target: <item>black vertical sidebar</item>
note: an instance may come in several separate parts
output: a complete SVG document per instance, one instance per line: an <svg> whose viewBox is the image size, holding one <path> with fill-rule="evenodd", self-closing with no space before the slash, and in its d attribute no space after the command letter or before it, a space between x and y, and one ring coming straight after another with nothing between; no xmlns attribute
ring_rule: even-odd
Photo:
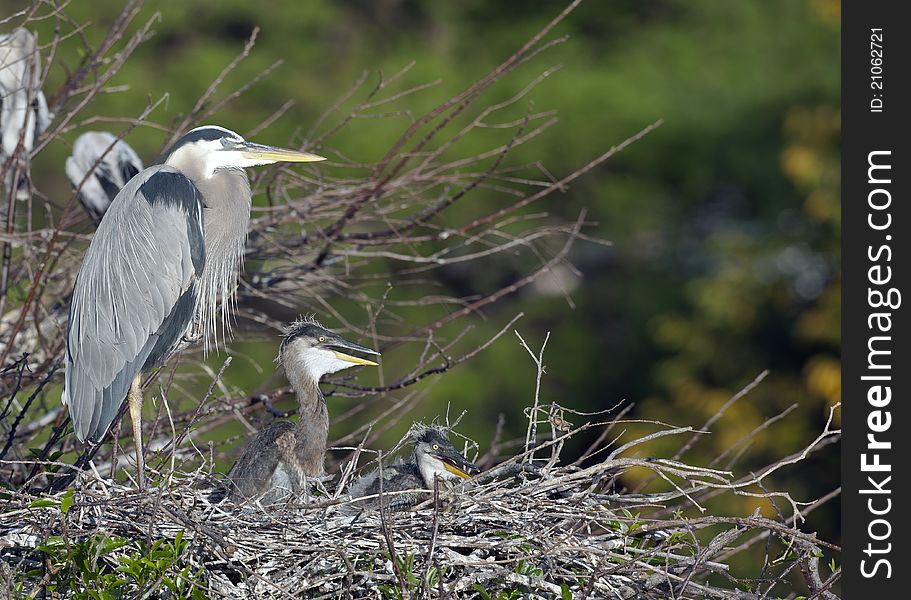
<svg viewBox="0 0 911 600"><path fill-rule="evenodd" d="M908 407L911 400L911 357L908 352L910 333L907 302L911 304L911 259L906 238L911 235L911 161L909 157L911 98L907 68L911 65L911 27L906 17L907 3L888 0L842 0L842 267L843 301L842 324L842 512L842 597L847 598L907 598L911 573L909 529L911 506L907 490L911 489L911 415Z"/></svg>

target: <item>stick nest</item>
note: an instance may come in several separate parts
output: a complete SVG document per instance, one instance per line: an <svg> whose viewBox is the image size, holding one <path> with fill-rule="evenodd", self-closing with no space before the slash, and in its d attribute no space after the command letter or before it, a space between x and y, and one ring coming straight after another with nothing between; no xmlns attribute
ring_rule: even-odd
<svg viewBox="0 0 911 600"><path fill-rule="evenodd" d="M32 583L46 586L57 577L73 577L48 568L57 553L82 549L95 572L118 572L138 553L153 557L164 541L178 547L172 556L165 554L156 579L128 581L129 597L319 598L422 597L521 597L664 598L759 598L732 574L728 561L739 541L771 532L787 533L787 527L756 515L748 519L686 519L679 514L669 519L656 519L675 494L612 494L601 489L613 473L638 461L615 458L588 468L566 467L535 469L535 474L507 466L497 470L519 472L497 476L496 469L454 489L439 483L423 502L409 511L365 510L348 496L327 494L272 507L213 504L201 476L171 474L155 489L142 493L86 471L73 490L51 496L14 496L0 520L0 566L12 592L17 574L31 574ZM804 561L815 570L816 539L795 529L790 543L796 550L788 564L793 568L805 547ZM655 472L686 474L693 482L723 479L716 472L658 460ZM707 538L697 533L707 525L723 525ZM163 581L183 587L184 593L167 593ZM767 573L769 583L784 570Z"/></svg>

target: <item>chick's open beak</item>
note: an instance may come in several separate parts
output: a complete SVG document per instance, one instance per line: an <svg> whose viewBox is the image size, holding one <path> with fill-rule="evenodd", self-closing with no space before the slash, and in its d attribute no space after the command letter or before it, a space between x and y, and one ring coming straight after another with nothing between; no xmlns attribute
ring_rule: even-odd
<svg viewBox="0 0 911 600"><path fill-rule="evenodd" d="M351 350L362 353L380 356L379 352L365 346L339 338L329 343L336 357L347 362L360 365L375 366L379 366L377 362L351 355L339 350Z"/></svg>
<svg viewBox="0 0 911 600"><path fill-rule="evenodd" d="M258 144L250 142L241 142L237 148L243 157L254 160L266 160L274 162L291 162L295 163L323 161L325 157L310 153Z"/></svg>
<svg viewBox="0 0 911 600"><path fill-rule="evenodd" d="M333 351L336 357L344 361L359 365L380 366L376 362L358 357L350 355L337 351Z"/></svg>
<svg viewBox="0 0 911 600"><path fill-rule="evenodd" d="M479 470L472 464L467 462L463 465L455 464L457 463L450 458L445 456L437 455L435 456L442 462L445 470L463 478L469 478Z"/></svg>

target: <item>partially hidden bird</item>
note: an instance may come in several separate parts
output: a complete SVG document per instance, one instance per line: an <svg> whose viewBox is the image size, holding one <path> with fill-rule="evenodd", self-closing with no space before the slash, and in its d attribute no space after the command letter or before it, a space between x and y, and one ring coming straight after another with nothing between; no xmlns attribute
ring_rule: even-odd
<svg viewBox="0 0 911 600"><path fill-rule="evenodd" d="M403 510L418 503L425 494L420 490L433 490L435 479L446 482L460 481L476 475L479 471L477 467L455 448L449 439L444 428L415 423L409 432L414 444L409 460L399 460L375 470L352 483L347 492L354 498L368 497L355 505L364 508L378 508L381 504L391 510Z"/></svg>
<svg viewBox="0 0 911 600"><path fill-rule="evenodd" d="M233 294L242 260L253 198L245 168L280 162L311 162L325 159L311 153L256 144L223 127L209 125L192 129L176 141L157 162L132 178L117 195L98 225L78 272L70 305L66 336L66 372L62 400L68 407L75 434L80 441L100 442L127 397L133 430L139 488L145 488L141 418L142 414L141 374L161 365L191 335L215 341L229 331Z"/></svg>
<svg viewBox="0 0 911 600"><path fill-rule="evenodd" d="M255 435L229 473L227 486L216 490L211 497L213 501L220 501L226 496L234 502L254 501L266 506L306 495L310 490L310 483L324 476L324 463L328 440L329 418L326 401L319 387L321 376L359 365L378 366L377 362L354 355L349 352L378 356L379 352L365 346L349 341L330 331L311 318L296 321L289 327L281 343L278 359L298 400L299 406L297 423L287 420L275 421Z"/></svg>
<svg viewBox="0 0 911 600"><path fill-rule="evenodd" d="M5 184L8 190L15 183L19 199L28 195L27 184L30 156L39 136L49 126L52 116L49 112L45 97L41 89L42 72L37 40L31 32L23 28L18 28L9 33L0 35L0 171L5 173Z"/></svg>
<svg viewBox="0 0 911 600"><path fill-rule="evenodd" d="M143 163L137 154L127 143L104 131L90 131L81 135L75 140L71 156L66 159L65 171L74 188L78 190L78 199L93 222L97 226L113 200L124 186L143 169Z"/></svg>

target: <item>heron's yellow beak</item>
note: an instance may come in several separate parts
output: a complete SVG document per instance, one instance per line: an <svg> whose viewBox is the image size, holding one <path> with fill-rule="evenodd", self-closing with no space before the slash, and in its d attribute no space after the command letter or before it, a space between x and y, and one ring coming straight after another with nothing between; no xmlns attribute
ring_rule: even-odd
<svg viewBox="0 0 911 600"><path fill-rule="evenodd" d="M376 362L369 360L350 355L337 351L333 351L336 357L341 360L355 364L359 365L376 366L380 366Z"/></svg>
<svg viewBox="0 0 911 600"><path fill-rule="evenodd" d="M295 163L310 162L314 162L326 160L326 158L315 154L293 150L257 144L248 142L243 142L238 149L243 157L252 160L264 162L291 162Z"/></svg>
<svg viewBox="0 0 911 600"><path fill-rule="evenodd" d="M450 472L458 476L466 479L471 477L469 474L454 465L453 465L448 462L444 461L443 464L445 469Z"/></svg>

